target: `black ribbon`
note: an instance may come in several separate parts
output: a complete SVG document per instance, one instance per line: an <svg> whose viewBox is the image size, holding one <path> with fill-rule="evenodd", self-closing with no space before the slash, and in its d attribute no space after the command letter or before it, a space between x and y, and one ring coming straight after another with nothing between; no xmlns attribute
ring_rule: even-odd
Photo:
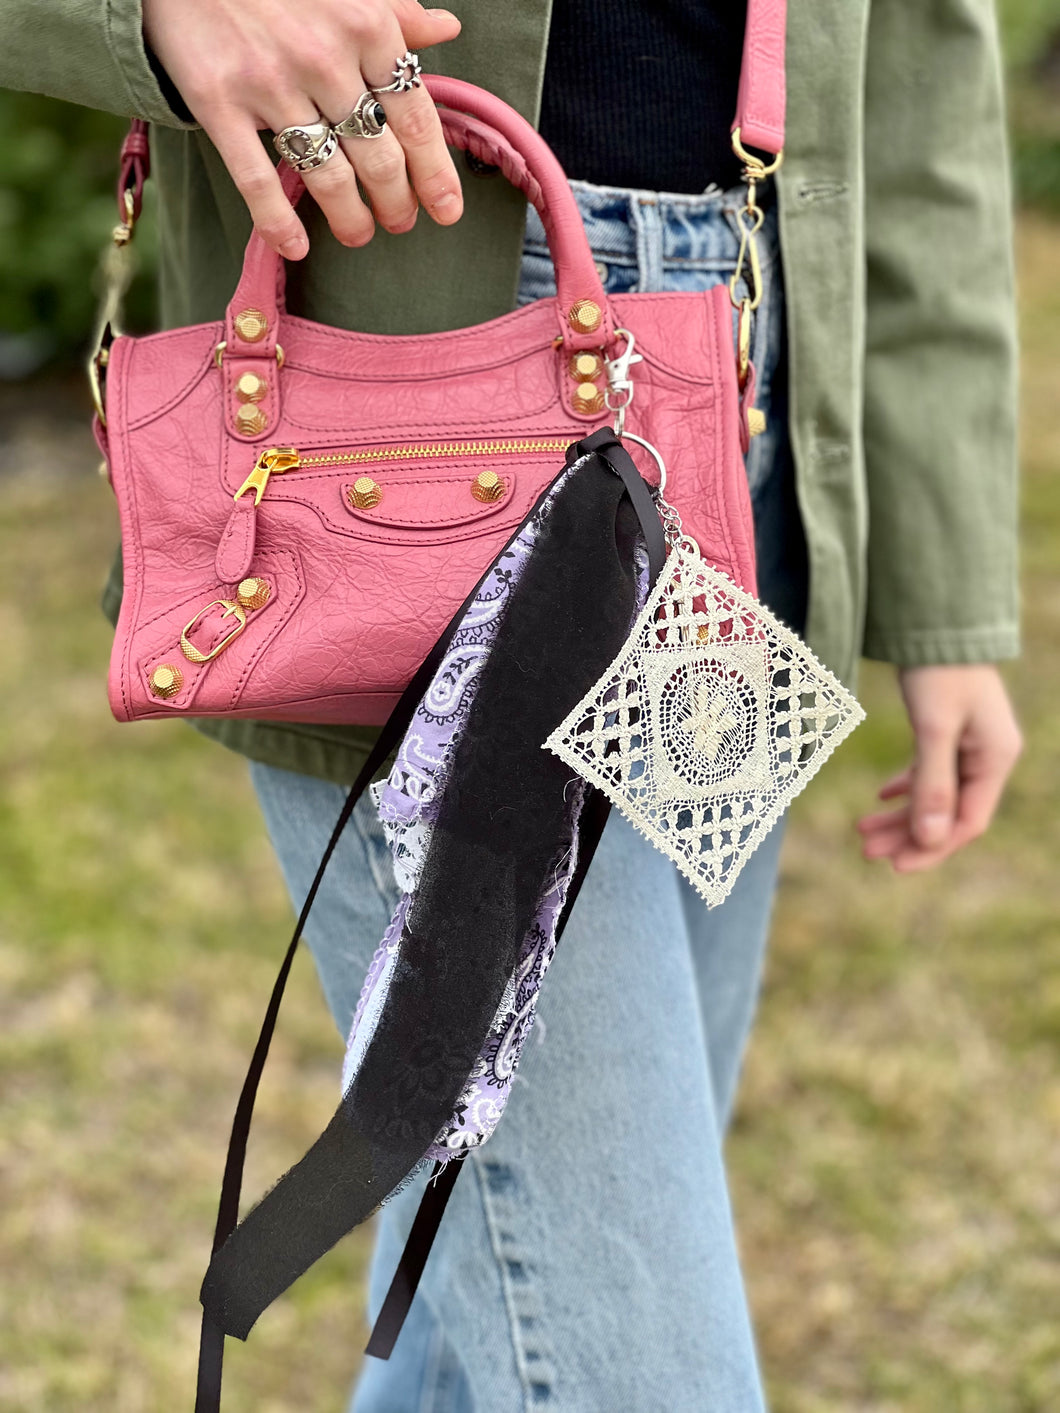
<svg viewBox="0 0 1060 1413"><path fill-rule="evenodd" d="M509 602L504 626L484 669L454 767L455 789L446 791L417 894L416 930L403 932L394 980L364 1059L335 1116L309 1151L237 1227L239 1196L253 1104L295 950L330 858L359 796L399 742L479 586L466 599L404 693L343 805L280 969L233 1121L211 1261L200 1295L204 1308L196 1413L219 1410L224 1333L244 1338L261 1312L344 1234L365 1219L417 1163L447 1121L488 1030L536 905L562 820L569 769L539 747L546 734L595 681L624 643L635 607L631 547L638 529L647 545L652 580L660 570L666 549L655 506L635 465L612 433L599 432L570 448L568 463L589 456L556 497L539 540ZM429 1186L368 1351L386 1358L402 1325L460 1165L450 1161ZM607 803L593 791L583 817L580 862L559 924L564 926L606 821ZM507 763L501 779L493 768L500 759Z"/></svg>

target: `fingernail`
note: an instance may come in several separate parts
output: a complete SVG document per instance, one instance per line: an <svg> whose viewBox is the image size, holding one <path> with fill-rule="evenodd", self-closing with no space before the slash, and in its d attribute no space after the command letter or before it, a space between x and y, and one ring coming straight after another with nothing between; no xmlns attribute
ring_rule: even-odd
<svg viewBox="0 0 1060 1413"><path fill-rule="evenodd" d="M443 8L432 8L427 11L427 13L433 16L443 18L457 18L453 13Z"/></svg>
<svg viewBox="0 0 1060 1413"><path fill-rule="evenodd" d="M301 234L290 238L281 245L281 253L284 258L293 260L302 258L308 251L308 241L305 235Z"/></svg>
<svg viewBox="0 0 1060 1413"><path fill-rule="evenodd" d="M941 814L930 814L921 817L918 823L918 832L921 844L936 845L943 843L948 835L951 822L948 816Z"/></svg>
<svg viewBox="0 0 1060 1413"><path fill-rule="evenodd" d="M431 207L432 214L436 217L440 217L444 219L455 219L460 209L460 199L454 192L446 192L434 201Z"/></svg>

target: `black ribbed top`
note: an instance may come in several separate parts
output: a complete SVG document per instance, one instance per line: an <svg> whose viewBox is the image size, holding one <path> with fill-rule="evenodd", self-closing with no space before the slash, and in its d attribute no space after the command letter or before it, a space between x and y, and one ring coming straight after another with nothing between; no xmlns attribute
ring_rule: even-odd
<svg viewBox="0 0 1060 1413"><path fill-rule="evenodd" d="M558 0L554 0L545 75L540 129L570 177L598 184L677 192L700 192L713 182L725 188L738 182L741 169L730 148L730 131L736 105L747 0Z"/></svg>

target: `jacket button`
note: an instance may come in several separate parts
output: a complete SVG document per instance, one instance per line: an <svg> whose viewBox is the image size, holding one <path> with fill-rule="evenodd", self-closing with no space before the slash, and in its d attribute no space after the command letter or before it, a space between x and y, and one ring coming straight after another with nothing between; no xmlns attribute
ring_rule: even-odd
<svg viewBox="0 0 1060 1413"><path fill-rule="evenodd" d="M241 311L235 318L234 322L236 331L240 338L246 342L253 343L260 341L266 334L268 327L268 322L265 314L259 310L251 308Z"/></svg>
<svg viewBox="0 0 1060 1413"><path fill-rule="evenodd" d="M571 326L578 333L593 333L600 327L602 320L602 312L599 305L594 301L586 299L577 301L569 310L568 319Z"/></svg>

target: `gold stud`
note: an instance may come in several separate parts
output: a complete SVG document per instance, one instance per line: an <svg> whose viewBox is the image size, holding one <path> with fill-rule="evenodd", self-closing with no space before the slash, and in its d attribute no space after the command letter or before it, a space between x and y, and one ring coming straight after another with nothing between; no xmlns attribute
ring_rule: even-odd
<svg viewBox="0 0 1060 1413"><path fill-rule="evenodd" d="M251 403L245 403L237 409L234 420L236 430L243 435L252 436L260 434L267 427L268 420L264 412L257 406Z"/></svg>
<svg viewBox="0 0 1060 1413"><path fill-rule="evenodd" d="M355 509L364 510L371 509L378 505L382 498L382 488L372 478L365 476L357 479L347 493L350 503Z"/></svg>
<svg viewBox="0 0 1060 1413"><path fill-rule="evenodd" d="M235 385L236 396L241 403L256 403L261 401L265 396L268 390L267 381L257 373L250 371L245 371L238 378Z"/></svg>
<svg viewBox="0 0 1060 1413"><path fill-rule="evenodd" d="M271 586L267 580L259 577L248 577L241 581L237 588L237 600L242 607L247 610L255 610L263 606L269 599L271 592Z"/></svg>
<svg viewBox="0 0 1060 1413"><path fill-rule="evenodd" d="M161 664L154 668L150 675L149 684L152 694L160 698L167 699L173 697L181 690L184 680L183 675L179 668L169 664Z"/></svg>
<svg viewBox="0 0 1060 1413"><path fill-rule="evenodd" d="M590 414L597 413L605 407L605 396L595 383L589 382L583 382L578 384L572 395L572 399L575 411L584 414Z"/></svg>
<svg viewBox="0 0 1060 1413"><path fill-rule="evenodd" d="M602 320L602 312L600 306L594 301L586 299L577 301L571 308L568 315L570 325L578 333L593 333L600 327Z"/></svg>
<svg viewBox="0 0 1060 1413"><path fill-rule="evenodd" d="M506 488L502 479L494 471L483 471L476 478L471 487L471 492L474 498L482 503L490 503L498 501L504 496Z"/></svg>
<svg viewBox="0 0 1060 1413"><path fill-rule="evenodd" d="M234 322L236 331L240 338L246 342L253 343L260 341L266 334L268 327L268 322L264 313L254 308L250 308L240 312L236 317Z"/></svg>
<svg viewBox="0 0 1060 1413"><path fill-rule="evenodd" d="M599 355L588 351L583 351L574 355L570 360L569 367L571 375L576 381L591 381L597 378L602 371L602 361Z"/></svg>
<svg viewBox="0 0 1060 1413"><path fill-rule="evenodd" d="M766 414L759 409L751 407L748 411L747 416L749 436L754 437L766 432L767 423Z"/></svg>

